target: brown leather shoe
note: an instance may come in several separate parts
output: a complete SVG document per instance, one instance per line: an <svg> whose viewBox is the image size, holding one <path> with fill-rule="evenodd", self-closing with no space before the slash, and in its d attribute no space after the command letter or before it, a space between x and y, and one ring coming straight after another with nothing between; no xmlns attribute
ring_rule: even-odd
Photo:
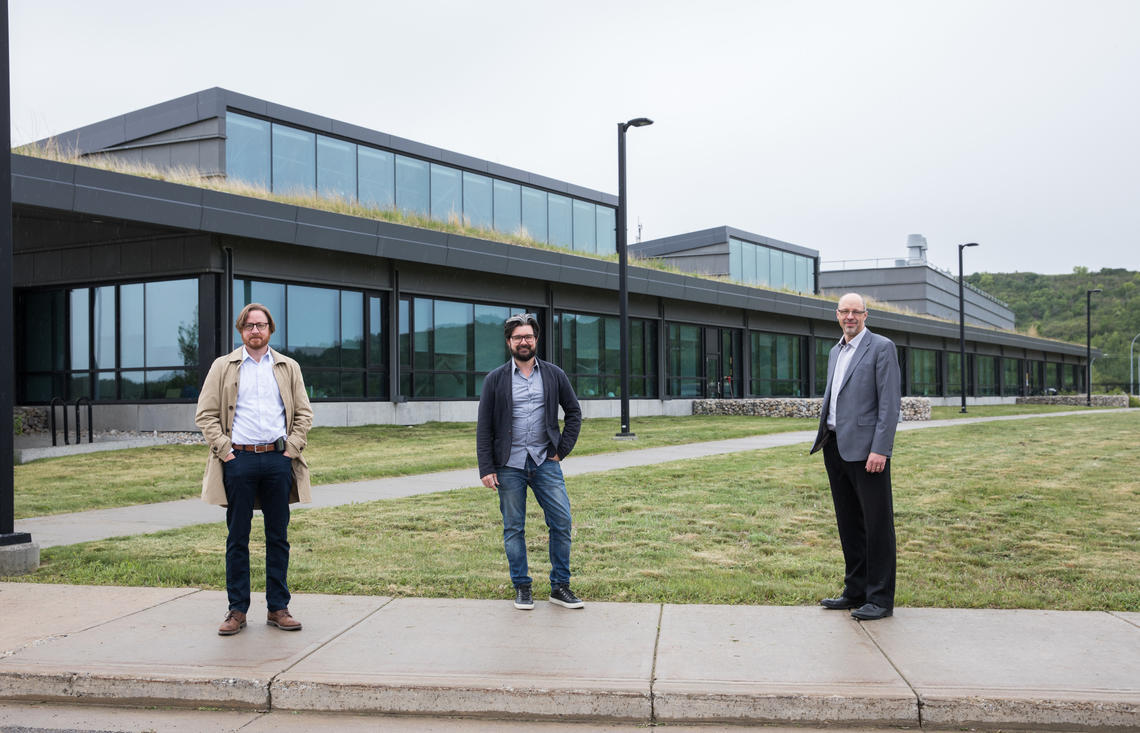
<svg viewBox="0 0 1140 733"><path fill-rule="evenodd" d="M293 631L300 630L303 625L292 616L287 608L276 611L272 611L268 612L267 621L267 625L274 626L282 630Z"/></svg>
<svg viewBox="0 0 1140 733"><path fill-rule="evenodd" d="M218 629L218 635L235 635L246 626L246 613L241 612L231 609L227 613L223 622Z"/></svg>

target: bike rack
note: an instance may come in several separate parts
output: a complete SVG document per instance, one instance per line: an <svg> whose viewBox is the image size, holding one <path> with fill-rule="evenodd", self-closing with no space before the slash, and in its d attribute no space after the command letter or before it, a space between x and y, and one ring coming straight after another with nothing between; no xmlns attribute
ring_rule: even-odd
<svg viewBox="0 0 1140 733"><path fill-rule="evenodd" d="M84 396L76 398L74 404L75 408L76 432L76 445L81 444L81 430L80 407L80 403L86 403L87 411L88 439L88 443L93 443L93 414L92 405L90 399ZM66 431L66 420L65 422L65 433Z"/></svg>
<svg viewBox="0 0 1140 733"><path fill-rule="evenodd" d="M49 420L52 437L52 447L57 446L57 441L55 411L56 403L60 406L63 418L63 430L64 444L69 446L68 425L67 406L63 399L59 397L53 397L49 404L50 420Z"/></svg>

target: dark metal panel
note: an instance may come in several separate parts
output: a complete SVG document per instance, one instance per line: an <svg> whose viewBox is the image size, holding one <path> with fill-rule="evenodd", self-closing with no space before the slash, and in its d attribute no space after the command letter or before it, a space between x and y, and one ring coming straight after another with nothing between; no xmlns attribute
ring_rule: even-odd
<svg viewBox="0 0 1140 733"><path fill-rule="evenodd" d="M90 265L92 277L98 279L112 277L121 273L121 247L116 244L94 246L90 248L91 256Z"/></svg>
<svg viewBox="0 0 1140 733"><path fill-rule="evenodd" d="M33 278L35 283L48 282L55 282L61 280L62 266L62 253L59 249L50 251L34 253Z"/></svg>
<svg viewBox="0 0 1140 733"><path fill-rule="evenodd" d="M372 130L353 124L332 120L331 134L350 139L368 145L379 147L389 147L391 136L388 134Z"/></svg>
<svg viewBox="0 0 1140 733"><path fill-rule="evenodd" d="M12 155L12 178L13 204L29 204L68 211L74 209L74 179L77 166L61 164L46 160L24 156Z"/></svg>
<svg viewBox="0 0 1140 733"><path fill-rule="evenodd" d="M160 132L190 124L199 120L198 94L195 93L129 113L125 116L123 124L123 138L121 142L127 142Z"/></svg>
<svg viewBox="0 0 1140 733"><path fill-rule="evenodd" d="M75 210L97 215L183 228L197 229L200 224L200 205L204 190L199 188L179 185L79 166L75 174Z"/></svg>
<svg viewBox="0 0 1140 733"><path fill-rule="evenodd" d="M17 253L12 256L13 268L13 285L17 287L25 287L34 284L34 254L28 253L25 254Z"/></svg>
<svg viewBox="0 0 1140 733"><path fill-rule="evenodd" d="M326 117L267 101L265 115L284 122L317 131L332 132L332 120Z"/></svg>
<svg viewBox="0 0 1140 733"><path fill-rule="evenodd" d="M60 277L65 280L78 280L90 277L91 273L91 250L87 248L72 248L61 253L60 270Z"/></svg>
<svg viewBox="0 0 1140 733"><path fill-rule="evenodd" d="M442 161L442 149L400 137L394 136L390 136L390 147L398 152L400 152L434 161Z"/></svg>
<svg viewBox="0 0 1140 733"><path fill-rule="evenodd" d="M121 249L121 272L126 275L131 275L143 277L159 274L152 263L152 242L130 242L119 245Z"/></svg>
<svg viewBox="0 0 1140 733"><path fill-rule="evenodd" d="M302 245L375 256L379 250L378 228L379 221L349 216L307 208L299 207L297 213L296 243Z"/></svg>
<svg viewBox="0 0 1140 733"><path fill-rule="evenodd" d="M296 225L297 207L263 200L204 190L202 196L202 209L201 229L210 232L292 243L296 238Z"/></svg>
<svg viewBox="0 0 1140 733"><path fill-rule="evenodd" d="M486 173L491 165L488 161L459 153L441 149L441 158L444 163L477 172Z"/></svg>

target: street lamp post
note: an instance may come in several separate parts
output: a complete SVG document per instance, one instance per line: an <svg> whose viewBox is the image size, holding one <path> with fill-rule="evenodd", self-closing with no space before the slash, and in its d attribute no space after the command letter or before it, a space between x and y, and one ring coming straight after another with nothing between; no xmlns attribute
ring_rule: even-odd
<svg viewBox="0 0 1140 733"><path fill-rule="evenodd" d="M1130 369L1130 394L1134 396L1137 394L1136 391L1133 373L1133 367L1135 363L1133 352L1133 347L1137 339L1140 338L1140 332L1130 341L1129 361Z"/></svg>
<svg viewBox="0 0 1140 733"><path fill-rule="evenodd" d="M620 387L621 423L620 432L614 436L619 439L633 439L637 436L630 431L629 383L630 379L629 348L627 221L626 163L625 144L625 135L628 127L641 127L653 124L651 119L640 117L617 123L618 135L618 202L616 241L619 258L619 287Z"/></svg>
<svg viewBox="0 0 1140 733"><path fill-rule="evenodd" d="M966 398L967 389L965 344L964 293L963 250L967 247L976 247L979 243L958 244L959 286L960 346L961 413L967 413Z"/></svg>
<svg viewBox="0 0 1140 733"><path fill-rule="evenodd" d="M1092 390L1091 375L1092 362L1091 355L1091 295L1094 293L1102 293L1102 288L1096 288L1086 290L1086 380L1087 406L1091 406L1091 388Z"/></svg>

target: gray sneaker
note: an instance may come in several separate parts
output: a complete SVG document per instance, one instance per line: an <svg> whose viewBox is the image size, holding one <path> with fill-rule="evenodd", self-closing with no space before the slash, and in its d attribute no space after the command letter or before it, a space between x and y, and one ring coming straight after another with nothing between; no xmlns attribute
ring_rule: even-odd
<svg viewBox="0 0 1140 733"><path fill-rule="evenodd" d="M583 608L584 604L570 589L569 585L558 585L552 586L549 601L557 605L573 609Z"/></svg>
<svg viewBox="0 0 1140 733"><path fill-rule="evenodd" d="M534 604L532 593L532 586L528 585L520 585L515 588L516 591L514 603L514 608L521 610L533 610Z"/></svg>

